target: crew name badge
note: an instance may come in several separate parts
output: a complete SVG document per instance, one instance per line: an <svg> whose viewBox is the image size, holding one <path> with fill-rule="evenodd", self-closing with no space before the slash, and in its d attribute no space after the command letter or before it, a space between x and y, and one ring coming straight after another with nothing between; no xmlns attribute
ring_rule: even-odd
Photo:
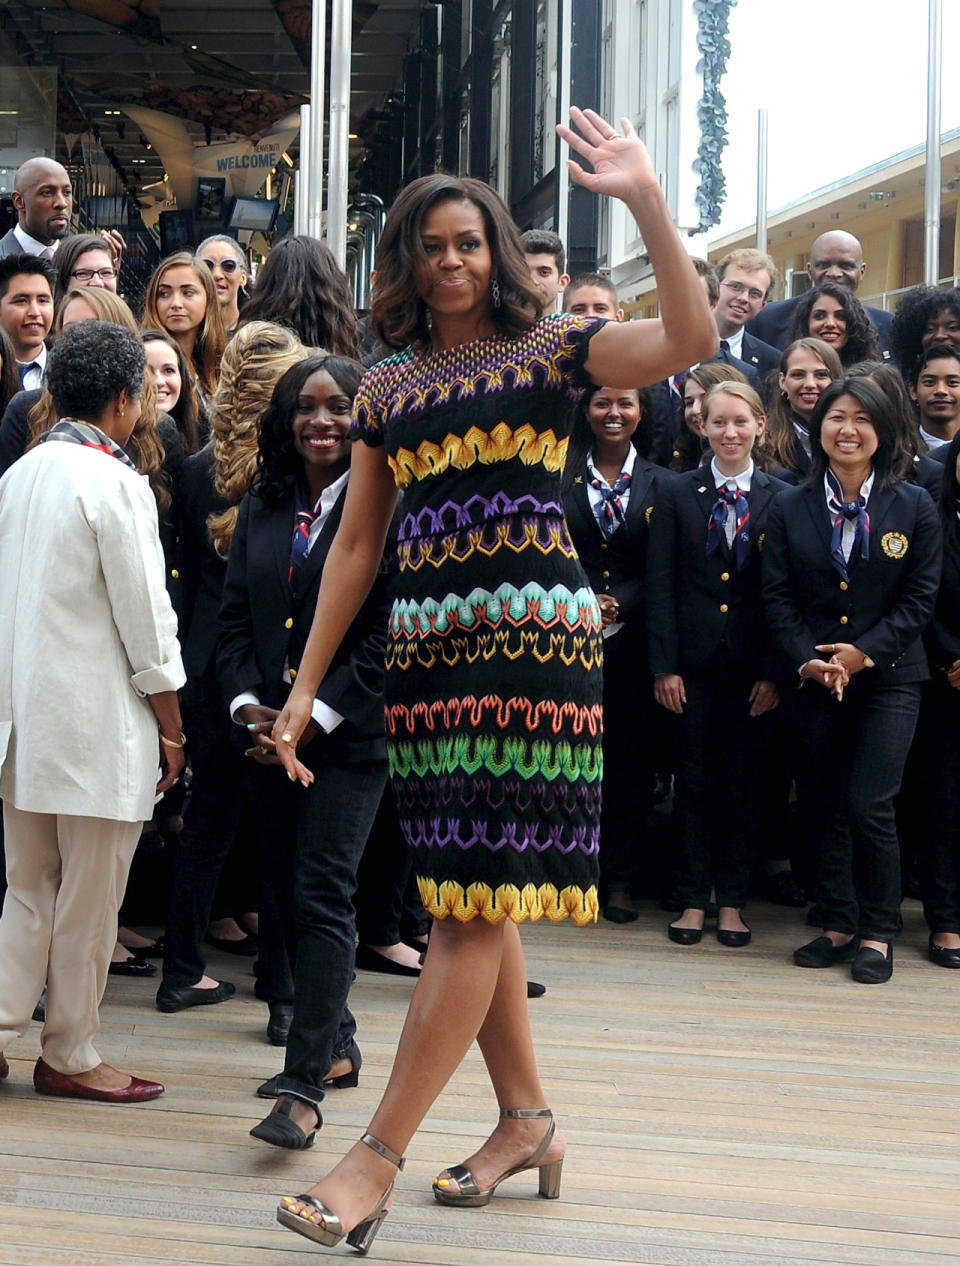
<svg viewBox="0 0 960 1266"><path fill-rule="evenodd" d="M908 551L908 539L904 534L897 532L888 532L881 538L881 546L886 556L892 559L902 559Z"/></svg>

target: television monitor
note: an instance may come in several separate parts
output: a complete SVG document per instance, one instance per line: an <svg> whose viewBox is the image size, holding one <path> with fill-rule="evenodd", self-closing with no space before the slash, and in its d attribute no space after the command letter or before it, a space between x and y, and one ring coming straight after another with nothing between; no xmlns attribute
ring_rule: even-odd
<svg viewBox="0 0 960 1266"><path fill-rule="evenodd" d="M270 232L275 224L279 207L278 199L271 200L246 197L235 197L227 222L228 229Z"/></svg>
<svg viewBox="0 0 960 1266"><path fill-rule="evenodd" d="M222 223L224 216L224 208L226 183L225 178L213 177L199 177L198 182L196 209L196 217L198 221Z"/></svg>
<svg viewBox="0 0 960 1266"><path fill-rule="evenodd" d="M192 208L161 211L159 217L160 240L162 254L165 256L180 250L193 250L196 243L194 229L194 213Z"/></svg>

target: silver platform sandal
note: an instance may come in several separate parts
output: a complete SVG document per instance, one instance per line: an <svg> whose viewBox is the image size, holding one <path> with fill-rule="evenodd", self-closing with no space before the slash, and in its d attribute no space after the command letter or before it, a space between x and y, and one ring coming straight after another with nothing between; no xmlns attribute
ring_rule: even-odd
<svg viewBox="0 0 960 1266"><path fill-rule="evenodd" d="M329 1209L319 1200L305 1193L295 1198L284 1197L277 1211L277 1219L282 1225L324 1246L335 1247L346 1237L346 1243L363 1255L368 1252L388 1212L386 1205L394 1189L393 1180L382 1195L371 1213L345 1235L339 1216ZM397 1167L398 1172L404 1168L404 1159L369 1133L364 1133L361 1141ZM295 1211L293 1207L297 1203L309 1206L320 1215L322 1225L313 1221L308 1211Z"/></svg>
<svg viewBox="0 0 960 1266"><path fill-rule="evenodd" d="M448 1168L449 1179L434 1179L433 1192L438 1202L455 1207L479 1207L487 1205L502 1182L519 1173L537 1168L539 1172L539 1196L549 1199L559 1198L563 1158L548 1164L541 1164L540 1160L547 1152L555 1134L555 1122L550 1108L521 1110L506 1109L501 1112L501 1118L524 1119L550 1118L550 1123L544 1138L527 1161L504 1172L486 1189L480 1190L471 1171L464 1165L456 1165ZM452 1181L457 1183L459 1191L447 1190L447 1184Z"/></svg>

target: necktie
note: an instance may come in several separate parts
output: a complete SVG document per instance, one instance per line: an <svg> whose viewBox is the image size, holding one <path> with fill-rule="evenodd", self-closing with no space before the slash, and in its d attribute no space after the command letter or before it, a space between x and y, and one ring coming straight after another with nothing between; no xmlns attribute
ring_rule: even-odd
<svg viewBox="0 0 960 1266"><path fill-rule="evenodd" d="M670 392L680 398L683 396L683 385L688 371L683 371L671 376L668 380Z"/></svg>
<svg viewBox="0 0 960 1266"><path fill-rule="evenodd" d="M18 368L20 380L20 385L22 390L26 390L25 381L28 374L35 369L39 370L39 366L37 362L29 362L31 363L18 364Z"/></svg>
<svg viewBox="0 0 960 1266"><path fill-rule="evenodd" d="M857 552L863 561L869 561L870 518L866 508L866 500L861 496L850 502L844 502L841 486L834 472L828 467L826 477L830 492L828 498L828 508L833 518L833 527L830 552L833 565L845 582L849 580L848 566L843 551L843 530L845 522L852 522L855 526L855 533L849 556L851 560Z"/></svg>
<svg viewBox="0 0 960 1266"><path fill-rule="evenodd" d="M605 538L609 539L624 521L625 517L621 497L631 484L632 475L622 471L612 488L602 479L590 462L589 464L588 475L590 486L600 493L602 501L598 516L598 523Z"/></svg>
<svg viewBox="0 0 960 1266"><path fill-rule="evenodd" d="M730 489L725 484L717 487L717 499L713 505L707 533L706 552L708 558L712 557L720 547L721 533L729 544L735 544L735 556L737 569L741 571L748 561L750 541L749 526L750 511L746 493L738 488ZM732 507L734 512L733 537L732 541L727 537L729 512Z"/></svg>
<svg viewBox="0 0 960 1266"><path fill-rule="evenodd" d="M321 510L321 498L316 503L313 509L301 509L297 511L291 547L288 580L292 594L296 597L300 576L309 548L311 527Z"/></svg>

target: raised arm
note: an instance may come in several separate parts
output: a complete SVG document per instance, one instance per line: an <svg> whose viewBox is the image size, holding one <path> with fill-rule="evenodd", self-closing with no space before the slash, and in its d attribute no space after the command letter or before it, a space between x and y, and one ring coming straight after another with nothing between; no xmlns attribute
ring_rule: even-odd
<svg viewBox="0 0 960 1266"><path fill-rule="evenodd" d="M342 519L324 565L315 614L295 683L272 731L280 759L291 779L300 779L306 786L314 776L296 757L296 744L310 719L313 700L342 640L366 598L377 575L397 497L397 489L382 447L371 447L360 441L353 443L350 476Z"/></svg>
<svg viewBox="0 0 960 1266"><path fill-rule="evenodd" d="M587 172L573 159L567 161L573 181L598 194L619 198L632 211L657 278L661 318L618 323L610 322L592 338L586 368L594 383L625 381L646 386L716 354L719 340L703 287L674 226L649 155L627 118L621 120L622 134L595 112L571 109L571 118L580 135L562 124L556 129L563 140L594 168Z"/></svg>

